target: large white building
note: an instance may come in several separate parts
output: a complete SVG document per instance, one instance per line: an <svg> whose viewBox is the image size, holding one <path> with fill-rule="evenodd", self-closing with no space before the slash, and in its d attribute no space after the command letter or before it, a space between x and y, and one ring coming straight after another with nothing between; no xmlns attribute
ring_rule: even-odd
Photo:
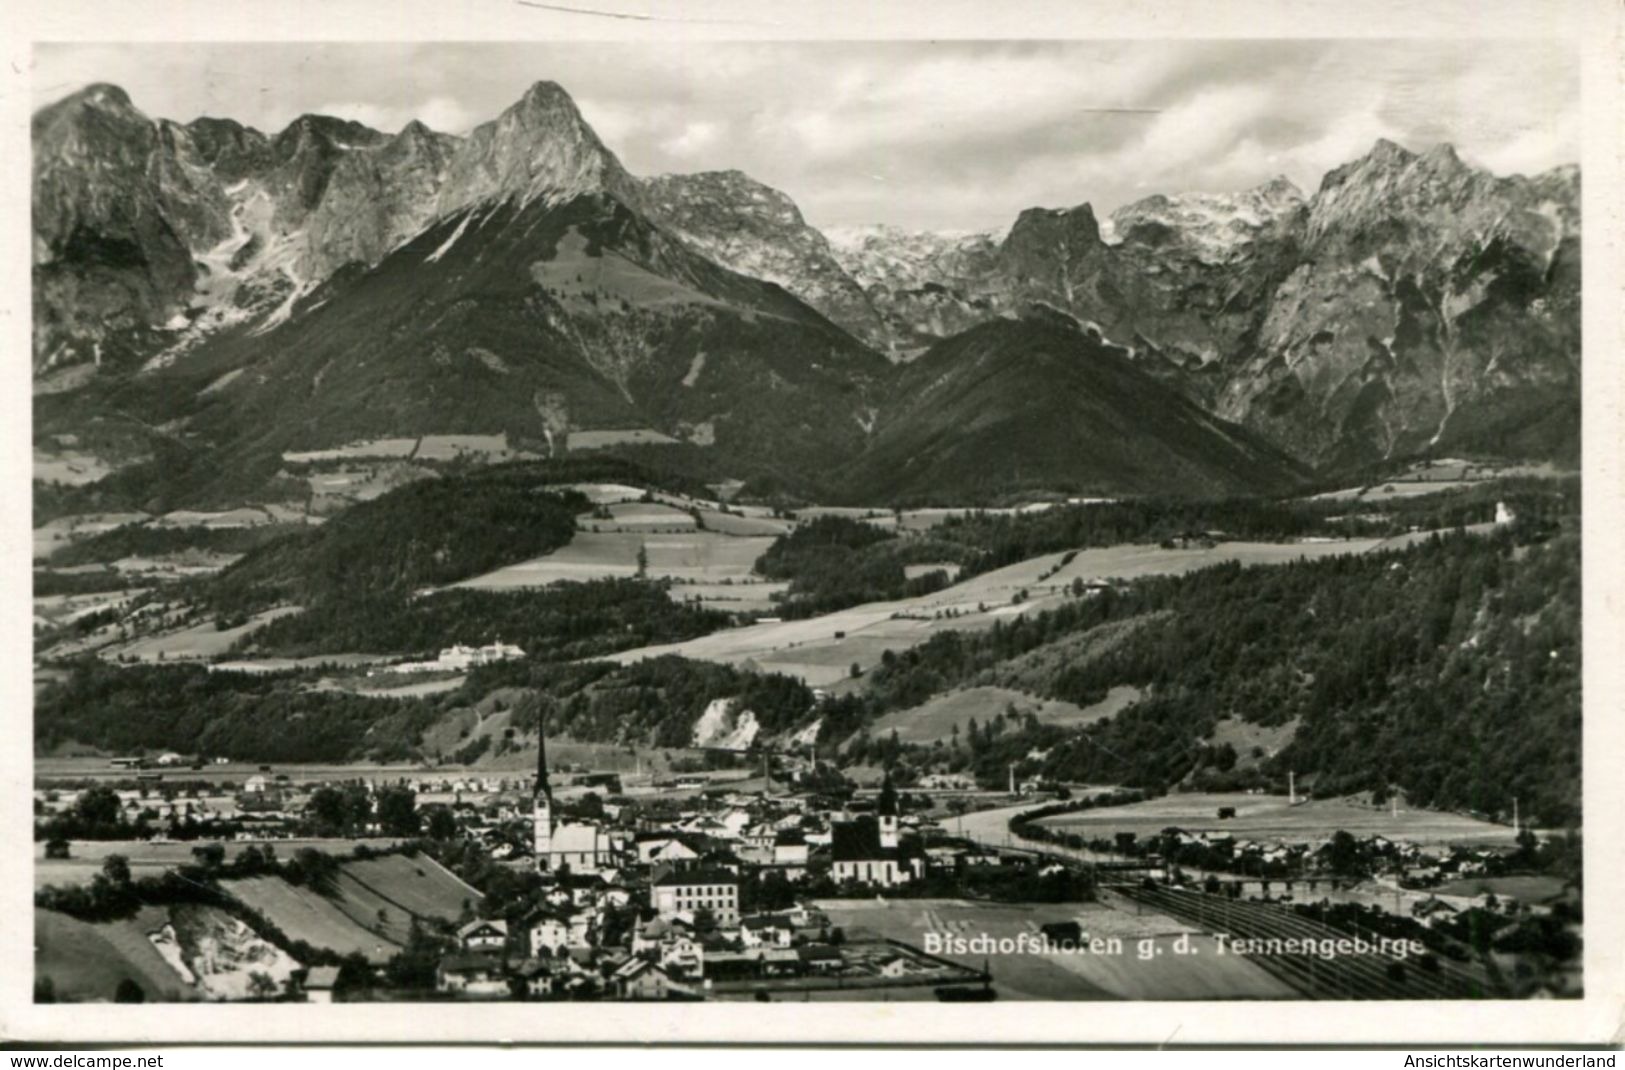
<svg viewBox="0 0 1625 1070"><path fill-rule="evenodd" d="M679 870L667 875L655 883L653 890L654 905L659 917L667 919L681 917L691 919L701 910L708 910L721 927L732 927L739 922L739 885L737 876L725 870Z"/></svg>

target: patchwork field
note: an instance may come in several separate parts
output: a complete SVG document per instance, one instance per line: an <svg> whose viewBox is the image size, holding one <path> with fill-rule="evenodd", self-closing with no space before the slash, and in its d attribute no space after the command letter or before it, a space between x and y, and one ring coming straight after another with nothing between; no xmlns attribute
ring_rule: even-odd
<svg viewBox="0 0 1625 1070"><path fill-rule="evenodd" d="M108 531L117 527L150 519L150 514L130 512L124 513L83 514L57 518L34 528L32 536L32 554L35 560L44 560L61 547L71 542Z"/></svg>
<svg viewBox="0 0 1625 1070"><path fill-rule="evenodd" d="M460 582L454 586L476 589L498 590L545 586L562 581L580 581L608 577L630 577L637 573L637 558L640 547L647 553L649 576L712 582L750 577L754 563L773 541L768 537L735 537L707 531L690 531L681 534L579 531L568 545L551 554L506 567Z"/></svg>
<svg viewBox="0 0 1625 1070"><path fill-rule="evenodd" d="M279 607L258 614L239 627L221 630L211 621L140 638L104 650L104 656L120 658L125 657L144 662L204 660L225 655L238 640L280 617L299 612L298 607Z"/></svg>
<svg viewBox="0 0 1625 1070"><path fill-rule="evenodd" d="M945 949L941 957L978 970L986 963L1002 1000L1135 1000L1290 999L1295 994L1257 965L1237 956L1218 956L1216 941L1159 914L1138 915L1099 904L1005 904L936 899L934 900L820 900L816 904L849 934L869 932L930 950L929 934L971 940L983 935L999 940L1035 939L1042 924L1076 920L1087 935L1104 940L1118 938L1121 951L1103 949L1094 953L1042 953L1022 947L1010 953L955 954ZM1177 954L1176 941L1189 940L1190 954ZM1141 941L1148 941L1145 959L1141 957Z"/></svg>
<svg viewBox="0 0 1625 1070"><path fill-rule="evenodd" d="M399 926L388 921L380 923L375 915L367 925L358 919L368 904L350 901L348 889L342 888L332 896L325 896L307 887L293 885L277 876L263 876L222 882L230 894L271 921L292 940L300 940L344 954L359 952L373 964L382 964L399 951L405 940Z"/></svg>
<svg viewBox="0 0 1625 1070"><path fill-rule="evenodd" d="M1226 542L1212 547L1173 548L1136 544L1076 551L1064 566L1065 553L1046 554L976 576L928 595L896 601L868 603L810 619L759 623L677 643L639 648L613 656L622 664L670 653L698 659L735 663L751 662L761 667L794 675L815 686L829 686L847 678L854 663L863 671L877 664L885 650L906 650L945 630L972 631L990 628L994 622L1056 606L1071 596L1070 588L1075 579L1085 584L1187 572L1221 563L1268 564L1367 552L1384 546L1395 547L1430 536L1420 532L1387 540L1369 538L1295 543Z"/></svg>
<svg viewBox="0 0 1625 1070"><path fill-rule="evenodd" d="M1338 799L1313 800L1292 806L1287 797L1236 793L1194 793L1171 795L1125 806L1107 807L1045 819L1044 824L1088 836L1112 837L1119 832L1132 832L1142 837L1153 836L1171 825L1190 831L1225 831L1244 838L1290 843L1315 843L1342 829L1358 836L1380 835L1419 844L1513 845L1513 829L1463 815L1401 808L1396 815L1387 808L1365 806ZM1216 817L1219 807L1235 807L1236 818L1221 820Z"/></svg>
<svg viewBox="0 0 1625 1070"><path fill-rule="evenodd" d="M125 840L121 841L72 841L69 859L44 859L43 844L36 843L33 850L35 887L87 883L98 873L108 855L119 854L126 858L135 877L157 873L184 864L194 864L193 848L212 841L155 843ZM398 842L390 838L348 839L308 839L293 839L229 841L226 845L228 858L235 856L248 846L271 847L282 857L288 857L308 846L332 855L349 855L360 843L382 850ZM346 779L343 770L333 766L323 771L320 779ZM365 775L365 769L348 769L349 777ZM211 780L227 778L217 776L211 766L208 775ZM242 779L254 774L245 772L237 775ZM399 779L400 770L387 779ZM38 759L41 764L60 760Z"/></svg>
<svg viewBox="0 0 1625 1070"><path fill-rule="evenodd" d="M89 452L69 450L50 452L34 447L32 461L32 479L38 482L53 483L75 486L96 482L116 470L113 465Z"/></svg>

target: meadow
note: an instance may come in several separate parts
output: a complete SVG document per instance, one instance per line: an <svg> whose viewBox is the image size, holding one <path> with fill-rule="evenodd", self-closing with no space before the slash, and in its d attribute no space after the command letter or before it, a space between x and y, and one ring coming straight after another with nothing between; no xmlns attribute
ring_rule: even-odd
<svg viewBox="0 0 1625 1070"><path fill-rule="evenodd" d="M1132 832L1145 839L1171 826L1194 832L1228 832L1240 838L1286 843L1318 843L1340 829L1361 837L1377 835L1423 845L1512 846L1515 834L1512 828L1459 814L1401 807L1395 811L1342 799L1309 800L1294 806L1286 796L1233 793L1173 794L1125 806L1107 807L1044 819L1042 824L1091 837L1111 838L1120 832ZM1236 817L1221 820L1216 815L1221 807L1235 807Z"/></svg>

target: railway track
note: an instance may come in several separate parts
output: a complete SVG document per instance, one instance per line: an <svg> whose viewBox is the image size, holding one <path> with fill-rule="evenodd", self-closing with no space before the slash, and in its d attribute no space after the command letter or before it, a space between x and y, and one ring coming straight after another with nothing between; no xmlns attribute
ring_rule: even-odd
<svg viewBox="0 0 1625 1070"><path fill-rule="evenodd" d="M1456 999L1495 998L1497 994L1486 977L1474 968L1437 956L1437 971L1425 970L1416 959L1403 962L1401 970L1391 969L1399 960L1375 951L1326 958L1304 953L1255 955L1252 960L1307 997L1315 999ZM1248 940L1348 940L1353 934L1331 927L1270 904L1242 902L1194 891L1126 885L1112 886L1111 891L1141 905L1211 932Z"/></svg>

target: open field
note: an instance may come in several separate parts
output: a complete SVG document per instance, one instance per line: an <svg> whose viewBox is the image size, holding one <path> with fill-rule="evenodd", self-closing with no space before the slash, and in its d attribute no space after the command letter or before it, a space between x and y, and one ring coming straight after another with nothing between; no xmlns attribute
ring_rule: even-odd
<svg viewBox="0 0 1625 1070"><path fill-rule="evenodd" d="M337 856L347 856L359 845L365 844L375 849L387 848L399 841L391 838L343 839L293 839L225 841L208 840L160 843L130 840L104 841L72 841L69 859L44 859L42 842L33 845L35 887L87 883L99 872L105 859L114 853L125 856L135 877L161 872L179 865L194 863L193 848L214 842L223 842L229 859L249 846L272 846L280 857L290 857L299 850L308 847Z"/></svg>
<svg viewBox="0 0 1625 1070"><path fill-rule="evenodd" d="M1503 898L1509 897L1527 903L1538 903L1562 894L1563 882L1561 878L1544 875L1521 875L1494 877L1473 877L1450 881L1432 890L1442 896L1476 897L1487 893Z"/></svg>
<svg viewBox="0 0 1625 1070"><path fill-rule="evenodd" d="M229 893L268 919L293 940L300 940L344 954L359 952L374 964L382 964L399 951L405 939L398 927L373 920L371 925L364 925L353 915L363 910L363 904L351 904L352 910L344 910L347 893L342 890L328 897L307 887L292 885L278 876L261 876L227 881L222 884Z"/></svg>
<svg viewBox="0 0 1625 1070"><path fill-rule="evenodd" d="M257 614L239 627L221 630L211 621L143 637L107 649L102 653L107 657L128 657L142 662L204 660L225 655L238 640L280 617L299 612L298 607L278 607Z"/></svg>
<svg viewBox="0 0 1625 1070"><path fill-rule="evenodd" d="M669 596L676 602L698 601L704 607L728 612L751 613L767 613L774 609L773 595L782 593L788 589L789 583L777 581L739 581L722 583L688 582L675 583L669 590Z"/></svg>
<svg viewBox="0 0 1625 1070"><path fill-rule="evenodd" d="M466 903L480 899L481 892L464 882L427 855L421 854L412 858L395 855L346 862L343 867L346 879L383 897L415 916L439 918L454 922L461 914Z"/></svg>
<svg viewBox="0 0 1625 1070"><path fill-rule="evenodd" d="M150 519L149 514L136 512L124 513L80 514L58 518L33 528L32 541L32 554L35 560L47 559L59 548L71 542L108 531L126 524L142 522Z"/></svg>
<svg viewBox="0 0 1625 1070"><path fill-rule="evenodd" d="M940 740L947 743L957 725L962 734L972 718L983 725L1013 705L1021 717L1031 712L1043 723L1070 727L1089 723L1109 717L1138 697L1138 690L1131 687L1114 688L1106 700L1087 708L1064 702L1040 699L1019 691L997 687L974 687L942 694L913 709L889 712L868 729L875 738L884 738L896 731L901 742L927 744Z"/></svg>
<svg viewBox="0 0 1625 1070"><path fill-rule="evenodd" d="M1005 904L945 899L893 900L819 900L816 904L849 934L864 930L930 950L929 933L968 940L984 935L996 940L1036 938L1041 924L1076 920L1087 935L1105 941L1115 937L1122 943L1119 951L1105 944L1095 953L1040 953L1023 947L1009 954L955 954L945 950L941 956L971 968L981 969L985 958L1001 1000L1104 1000L1293 999L1293 991L1254 964L1236 956L1218 956L1215 940L1158 914L1137 915L1099 904ZM1184 935L1192 952L1178 955L1175 944ZM1140 958L1140 941L1149 941L1148 958Z"/></svg>
<svg viewBox="0 0 1625 1070"><path fill-rule="evenodd" d="M1311 500L1375 502L1414 497L1476 485L1498 479L1527 477L1554 478L1569 474L1549 463L1513 465L1478 464L1457 458L1414 463L1407 471L1388 480L1312 495Z"/></svg>
<svg viewBox="0 0 1625 1070"><path fill-rule="evenodd" d="M175 1001L197 998L178 972L168 964L146 934L167 924L167 910L159 907L144 907L132 918L103 923L88 923L55 911L34 909L34 976L50 978L59 999L111 1002L119 983L127 978L140 985L149 1000Z"/></svg>
<svg viewBox="0 0 1625 1070"><path fill-rule="evenodd" d="M776 537L794 528L793 522L766 516L750 516L701 508L700 513L706 529L727 535L738 536L759 536Z"/></svg>
<svg viewBox="0 0 1625 1070"><path fill-rule="evenodd" d="M1462 815L1406 808L1393 815L1389 809L1358 805L1338 799L1313 800L1292 806L1287 797L1238 793L1194 793L1170 795L1124 806L1108 807L1045 819L1044 824L1084 835L1110 838L1118 832L1132 832L1142 837L1153 836L1171 825L1190 831L1226 831L1243 838L1286 843L1315 843L1342 829L1360 837L1378 835L1419 844L1513 845L1513 829ZM1219 807L1236 807L1236 817L1220 821L1216 816Z"/></svg>
<svg viewBox="0 0 1625 1070"><path fill-rule="evenodd" d="M609 577L629 577L637 574L637 557L640 546L647 552L649 576L711 582L749 578L755 561L772 542L770 537L735 537L707 531L688 531L681 534L578 531L570 543L553 553L465 580L453 586L475 589L501 590L543 586L562 581L580 581Z"/></svg>
<svg viewBox="0 0 1625 1070"><path fill-rule="evenodd" d="M570 450L594 450L619 445L675 444L677 439L653 429L645 428L629 428L625 429L573 430L569 433L568 443Z"/></svg>
<svg viewBox="0 0 1625 1070"><path fill-rule="evenodd" d="M146 592L149 588L129 588L110 592L79 595L54 595L33 598L33 614L36 625L58 625L67 624L105 609L120 607Z"/></svg>
<svg viewBox="0 0 1625 1070"><path fill-rule="evenodd" d="M32 477L34 481L75 486L96 482L115 471L115 467L97 456L85 451L67 450L48 452L34 447L32 462Z"/></svg>
<svg viewBox="0 0 1625 1070"><path fill-rule="evenodd" d="M616 502L606 507L613 518L609 520L583 518L580 523L589 530L604 531L635 531L684 532L696 530L697 526L693 516L686 510L660 502L639 502Z"/></svg>
<svg viewBox="0 0 1625 1070"><path fill-rule="evenodd" d="M418 442L417 438L383 438L348 444L341 447L308 451L289 451L282 455L283 462L294 464L305 464L331 461L380 458L406 458L416 450Z"/></svg>

